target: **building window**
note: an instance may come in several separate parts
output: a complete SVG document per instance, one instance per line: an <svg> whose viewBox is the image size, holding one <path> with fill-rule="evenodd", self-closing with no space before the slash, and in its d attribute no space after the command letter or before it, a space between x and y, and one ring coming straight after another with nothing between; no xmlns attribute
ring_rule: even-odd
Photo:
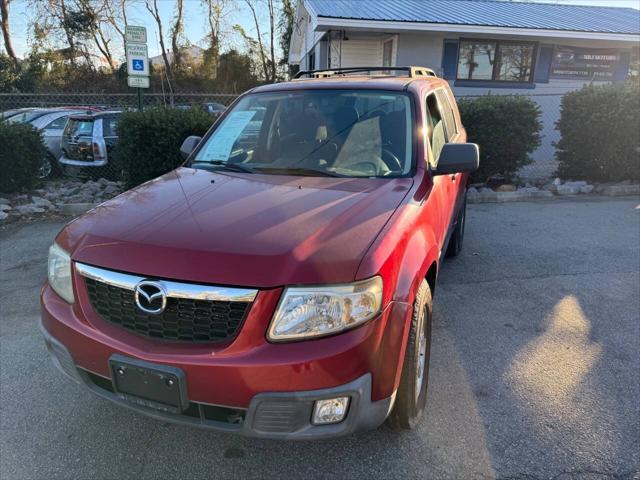
<svg viewBox="0 0 640 480"><path fill-rule="evenodd" d="M382 66L392 66L393 46L393 39L390 39L383 42L383 51Z"/></svg>
<svg viewBox="0 0 640 480"><path fill-rule="evenodd" d="M315 51L313 51L308 54L308 70L315 70Z"/></svg>
<svg viewBox="0 0 640 480"><path fill-rule="evenodd" d="M504 41L462 40L460 44L458 60L457 79L462 80L476 80L514 82L531 82L533 77L534 60L537 44L520 42Z"/></svg>

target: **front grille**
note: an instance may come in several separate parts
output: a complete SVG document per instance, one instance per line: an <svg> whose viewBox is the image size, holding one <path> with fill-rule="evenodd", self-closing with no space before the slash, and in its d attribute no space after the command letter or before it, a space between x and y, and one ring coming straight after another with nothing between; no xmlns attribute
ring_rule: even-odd
<svg viewBox="0 0 640 480"><path fill-rule="evenodd" d="M165 310L160 314L146 314L135 306L133 291L115 286L85 277L90 302L97 313L106 321L143 336L171 341L199 342L197 343L227 341L235 337L251 304L247 302L201 300L168 297Z"/></svg>

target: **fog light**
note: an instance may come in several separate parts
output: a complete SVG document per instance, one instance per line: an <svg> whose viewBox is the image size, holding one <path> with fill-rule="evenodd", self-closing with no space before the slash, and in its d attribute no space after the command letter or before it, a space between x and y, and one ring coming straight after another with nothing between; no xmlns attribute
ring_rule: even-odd
<svg viewBox="0 0 640 480"><path fill-rule="evenodd" d="M312 423L316 425L339 423L345 418L349 403L349 397L340 397L336 398L320 400L315 402L313 418Z"/></svg>

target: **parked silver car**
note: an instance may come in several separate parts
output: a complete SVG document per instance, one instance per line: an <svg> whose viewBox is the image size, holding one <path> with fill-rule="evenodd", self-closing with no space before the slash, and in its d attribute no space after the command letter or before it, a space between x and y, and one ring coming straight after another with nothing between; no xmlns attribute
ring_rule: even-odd
<svg viewBox="0 0 640 480"><path fill-rule="evenodd" d="M93 109L80 107L76 108L68 107L54 108L32 109L24 111L10 117L6 121L12 123L29 123L42 132L42 136L48 152L47 158L43 159L43 163L38 174L40 178L46 178L59 171L59 164L57 160L62 154L61 147L62 135L70 117L74 115L90 113Z"/></svg>

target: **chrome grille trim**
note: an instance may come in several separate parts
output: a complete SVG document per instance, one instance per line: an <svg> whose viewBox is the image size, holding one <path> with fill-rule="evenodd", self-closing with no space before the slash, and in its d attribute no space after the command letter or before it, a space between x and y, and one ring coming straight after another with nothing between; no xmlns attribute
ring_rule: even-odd
<svg viewBox="0 0 640 480"><path fill-rule="evenodd" d="M138 282L151 278L161 284L169 298L179 298L199 300L252 303L258 293L257 289L249 289L233 288L210 285L184 283L128 274L96 267L75 261L75 268L77 273L85 277L113 286L133 291Z"/></svg>

